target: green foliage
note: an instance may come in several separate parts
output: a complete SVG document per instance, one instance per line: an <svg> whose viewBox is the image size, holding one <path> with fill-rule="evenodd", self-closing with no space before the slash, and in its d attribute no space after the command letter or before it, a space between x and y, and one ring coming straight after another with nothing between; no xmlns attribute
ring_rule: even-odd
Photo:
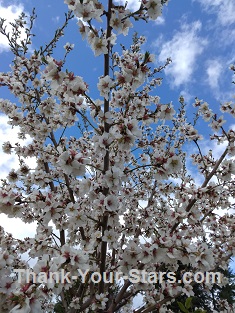
<svg viewBox="0 0 235 313"><path fill-rule="evenodd" d="M189 313L203 313L201 312L209 313L213 313L215 310L219 312L222 310L220 303L221 300L225 300L232 305L235 301L235 275L230 268L226 271L221 271L226 279L228 280L228 284L224 286L218 285L219 284L214 284L210 291L205 290L203 284L194 284L193 289L195 296L188 298L184 295L180 296L175 299L175 302L167 307L173 312L178 313L180 307L180 312ZM200 307L202 311L195 309Z"/></svg>
<svg viewBox="0 0 235 313"><path fill-rule="evenodd" d="M193 307L192 302L193 298L192 297L188 297L190 298L187 298L184 304L181 302L177 302L178 305L181 311L181 312L188 313L207 313L207 311L200 309L193 310Z"/></svg>
<svg viewBox="0 0 235 313"><path fill-rule="evenodd" d="M65 310L61 302L57 302L59 303L56 303L54 309L54 313L65 313Z"/></svg>

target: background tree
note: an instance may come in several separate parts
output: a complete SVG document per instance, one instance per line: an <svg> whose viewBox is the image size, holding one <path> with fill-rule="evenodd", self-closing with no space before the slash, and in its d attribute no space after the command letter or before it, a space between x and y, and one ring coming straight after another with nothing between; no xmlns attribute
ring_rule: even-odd
<svg viewBox="0 0 235 313"><path fill-rule="evenodd" d="M228 280L228 284L224 286L220 286L217 284L213 284L213 286L209 291L206 285L202 284L195 284L193 287L194 296L192 299L191 306L192 310L196 310L196 308L202 308L205 312L209 313L213 313L215 311L220 311L220 304L221 300L225 300L231 305L233 305L235 301L235 294L234 275L230 268L226 271L222 271L225 278L224 279ZM178 302L185 303L187 299L188 299L186 295L180 295L172 304L168 306L168 309L175 313L179 313L179 307Z"/></svg>
<svg viewBox="0 0 235 313"><path fill-rule="evenodd" d="M63 25L48 44L31 53L29 48L33 37L32 30L35 13L30 18L28 27L24 13L12 24L13 32L10 36L1 20L1 31L8 39L15 58L10 72L0 74L0 84L7 87L17 99L16 104L7 99L0 99L0 109L9 117L11 126L20 126L19 138L25 138L27 133L33 140L26 147L17 143L6 142L2 147L7 154L14 153L19 157L19 169L13 169L2 183L0 191L1 211L10 217L20 217L25 223L38 222L35 238L27 238L23 241L15 239L1 228L1 305L3 312L46 312L55 310L55 294L61 302L60 310L70 313L77 312L127 312L144 313L156 311L168 313L167 304L182 294L193 295L193 286L173 281L167 281L168 273L182 269L180 275L188 268L193 271L216 271L220 267L226 269L235 249L234 232L234 216L230 211L233 207L235 165L233 161L235 134L225 123L224 118L211 110L207 102L195 99L195 120L187 120L185 99L180 96L179 107L174 109L172 103L162 103L155 89L161 84L160 72L172 61L168 58L164 64L154 68L154 56L142 48L145 38L135 36L130 48L115 46L118 34L127 35L133 21L155 19L161 15L162 6L168 2L157 0L141 0L139 9L134 12L129 11L126 6L117 6L110 0L104 3L96 0L64 0L69 9ZM53 59L53 52L67 25L75 15L78 19L79 31L97 56L103 56L104 73L97 81L98 99L90 95L87 82L66 67L66 57L73 47L70 43L65 45L65 54L61 60ZM199 143L202 138L197 129L197 124L200 119L208 122L212 132L211 140L225 144L224 152L216 159L211 150L204 156ZM198 171L205 179L199 187L188 171L189 149L193 146L199 150L190 157ZM14 274L17 269L30 270L30 264L21 258L24 251L37 261L32 270L44 278L34 280L27 272ZM222 103L221 111L234 116L234 103ZM62 283L55 274L50 282L45 280L52 272L70 273ZM123 273L123 282L119 289L111 274L118 271ZM143 294L143 306L133 309L133 298L139 294ZM159 273L166 269L165 280L159 285L156 275L147 276L149 272ZM233 306L223 300L220 304L220 312L232 312ZM24 161L32 156L36 158L35 168L29 168ZM141 277L129 276L132 269L142 271ZM73 127L73 136L66 136L68 127ZM26 33L25 39L18 41L23 28ZM87 271L86 277L78 276L78 270L83 271ZM106 26L100 29L97 23L105 21ZM215 209L223 210L223 214L216 214Z"/></svg>

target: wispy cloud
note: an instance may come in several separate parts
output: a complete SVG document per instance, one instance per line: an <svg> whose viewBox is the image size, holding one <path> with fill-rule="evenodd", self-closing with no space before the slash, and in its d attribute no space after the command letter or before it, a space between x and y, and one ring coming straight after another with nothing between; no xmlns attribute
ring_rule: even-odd
<svg viewBox="0 0 235 313"><path fill-rule="evenodd" d="M166 75L170 77L173 86L178 86L189 83L196 68L196 62L197 58L203 51L208 41L198 35L202 26L200 21L196 21L191 24L183 24L178 32L176 32L171 40L162 43L160 52L159 57L159 62L164 62L169 56L173 60L172 64L167 67L165 71Z"/></svg>
<svg viewBox="0 0 235 313"><path fill-rule="evenodd" d="M185 102L188 104L192 101L194 101L192 100L196 97L193 97L193 96L189 91L188 89L183 89L179 94L184 97Z"/></svg>
<svg viewBox="0 0 235 313"><path fill-rule="evenodd" d="M161 25L165 24L165 18L162 16L160 16L153 22L157 25Z"/></svg>
<svg viewBox="0 0 235 313"><path fill-rule="evenodd" d="M234 0L195 0L193 1L198 1L206 11L210 14L216 14L217 16L217 22L223 26L228 26L234 23L235 23L235 4Z"/></svg>
<svg viewBox="0 0 235 313"><path fill-rule="evenodd" d="M24 7L21 3L17 5L16 4L6 5L3 4L3 1L0 1L0 17L5 19L6 20L5 25L8 25L6 29L11 35L12 31L12 27L8 24L11 22L15 22L13 21L18 18L20 14L24 11ZM6 51L10 49L7 38L1 34L0 35L0 53L4 51ZM19 40L22 40L26 36L24 32L22 32L20 37Z"/></svg>
<svg viewBox="0 0 235 313"><path fill-rule="evenodd" d="M218 59L212 59L214 60L209 60L207 63L206 74L207 72L207 81L209 85L212 89L218 89L219 87L219 83L220 79L223 69L223 67L221 63Z"/></svg>
<svg viewBox="0 0 235 313"><path fill-rule="evenodd" d="M56 16L52 18L53 23L57 24L57 22L58 24L60 20L60 16Z"/></svg>
<svg viewBox="0 0 235 313"><path fill-rule="evenodd" d="M214 98L221 102L231 100L234 96L234 88L232 82L233 78L233 74L229 69L230 64L233 63L234 59L229 59L230 55L224 53L220 53L220 55L213 58L209 59L205 62L205 74L203 83L206 87L211 89L211 94L213 94Z"/></svg>

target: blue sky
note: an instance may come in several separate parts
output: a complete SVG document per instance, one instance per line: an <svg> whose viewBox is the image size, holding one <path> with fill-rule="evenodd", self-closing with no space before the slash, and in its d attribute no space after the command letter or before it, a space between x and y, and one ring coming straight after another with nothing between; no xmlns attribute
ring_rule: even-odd
<svg viewBox="0 0 235 313"><path fill-rule="evenodd" d="M146 35L147 41L144 48L156 55L156 65L164 64L166 58L171 57L173 62L160 76L164 78L162 87L157 90L163 104L172 101L177 106L179 96L183 95L188 105L189 112L191 112L191 106L196 96L210 103L214 109L219 111L219 102L231 100L234 94L233 75L228 66L235 61L235 0L170 0L168 6L164 7L163 14L158 20L150 23L140 22L133 22L134 26L127 37L121 35L117 44L117 49L121 43L128 47L132 35L136 30L139 35ZM0 16L11 21L18 16L21 11L28 13L32 12L32 7L36 8L37 19L33 30L36 35L32 45L32 50L37 49L51 40L57 27L62 26L67 7L62 0L43 0L39 1L23 0L14 0L10 1L0 0ZM82 40L79 33L76 19L74 19L65 31L65 35L55 52L55 58L63 58L63 46L66 42L75 43L75 48L68 58L67 67L69 71L74 71L76 75L82 76L89 85L90 97L98 98L96 85L99 77L103 74L102 56L96 58L86 42ZM8 71L13 56L6 41L0 35L0 71ZM5 117L0 115L0 148L4 141L17 139L17 131L10 128ZM2 161L0 167L0 178L5 177L9 169L16 167L16 159L12 156L6 156L0 149L0 157ZM13 220L8 224L2 215L0 223L9 231L13 229L18 237L24 237L26 228L17 227L20 223ZM138 7L138 1L129 1L129 8L133 10ZM4 98L10 96L5 89L1 88L0 97ZM33 234L34 225L28 225L28 235ZM209 130L202 124L205 137ZM228 122L235 125L235 121L230 118ZM126 1L116 1L118 5Z"/></svg>
<svg viewBox="0 0 235 313"><path fill-rule="evenodd" d="M229 65L235 61L235 49L234 45L235 31L235 2L231 0L170 0L168 5L163 9L163 16L156 21L148 23L143 22L135 23L127 37L119 36L119 43L130 44L130 38L134 31L147 37L146 49L156 54L157 65L163 63L167 57L171 57L173 62L165 71L163 88L159 89L160 95L163 95L162 100L166 102L172 100L177 101L179 94L183 94L188 102L192 102L195 96L202 98L215 105L218 101L228 99L232 94L232 72L228 70ZM13 0L9 7L9 1L0 0L0 16L7 18L17 14L23 10L30 13L35 5L38 17L35 24L34 31L36 36L31 49L37 49L52 38L55 30L58 26L62 25L67 7L62 0L32 1L26 0ZM75 49L68 59L68 70L74 70L77 75L83 76L91 87L95 87L97 82L97 76L102 75L102 56L94 58L93 53L85 42L81 40L75 20L70 23L55 54L57 58L62 58L61 47L68 41L75 44ZM1 38L0 43L1 62L0 71L7 70L12 58L7 45ZM129 4L130 9L138 8L138 0L131 0ZM117 4L125 1L116 0ZM94 95L94 88L90 88Z"/></svg>

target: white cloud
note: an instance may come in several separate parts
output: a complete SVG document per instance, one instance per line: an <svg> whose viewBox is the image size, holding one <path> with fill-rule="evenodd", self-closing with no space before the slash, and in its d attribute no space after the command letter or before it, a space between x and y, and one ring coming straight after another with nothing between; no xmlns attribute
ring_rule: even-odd
<svg viewBox="0 0 235 313"><path fill-rule="evenodd" d="M141 1L139 0L128 0L127 7L130 11L137 11L140 7ZM163 25L165 22L165 20L163 16L159 16L156 20L152 21L157 25ZM125 5L127 1L125 0L115 0L116 5L121 5L125 6Z"/></svg>
<svg viewBox="0 0 235 313"><path fill-rule="evenodd" d="M180 92L180 96L181 94L184 98L186 104L188 105L195 97L193 97L191 93L190 93L188 89L184 89Z"/></svg>
<svg viewBox="0 0 235 313"><path fill-rule="evenodd" d="M161 25L165 24L165 18L162 16L160 16L153 22L157 25Z"/></svg>
<svg viewBox="0 0 235 313"><path fill-rule="evenodd" d="M165 69L165 73L172 79L172 86L178 86L188 83L192 78L193 73L196 68L196 61L198 56L202 53L207 43L207 41L203 38L197 35L201 28L201 21L197 21L190 24L183 24L180 31L176 32L172 39L168 41L163 43L159 56L159 61L164 62L170 56L173 62Z"/></svg>
<svg viewBox="0 0 235 313"><path fill-rule="evenodd" d="M55 16L57 17L53 17L52 20L56 25L60 20L60 16Z"/></svg>
<svg viewBox="0 0 235 313"><path fill-rule="evenodd" d="M28 237L30 238L34 238L36 232L37 224L38 223L34 222L30 224L26 224L18 218L9 218L4 214L0 214L0 224L4 229L5 232L12 234L13 238L23 240ZM35 265L37 258L31 258L28 253L22 253L21 256L23 260L28 261L29 266L33 267Z"/></svg>
<svg viewBox="0 0 235 313"><path fill-rule="evenodd" d="M3 153L2 148L2 144L7 141L10 141L13 146L17 142L25 145L29 144L32 140L28 136L26 140L19 140L18 137L19 128L17 127L12 128L9 124L7 124L8 120L7 116L0 114L0 158L1 162L0 169L0 178L6 178L9 172L12 168L16 169L19 167L17 158L14 154L10 155ZM4 214L0 214L0 224L6 232L12 233L14 237L19 239L23 239L28 236L29 237L33 237L35 233L36 223L26 224L18 218L9 218ZM35 167L36 162L35 158L29 158L25 160L31 169Z"/></svg>
<svg viewBox="0 0 235 313"><path fill-rule="evenodd" d="M135 11L139 9L140 7L140 5L141 1L137 0L129 0L127 6L127 8L131 10L131 11ZM116 5L121 5L125 6L126 0L115 0L114 3L115 1Z"/></svg>
<svg viewBox="0 0 235 313"><path fill-rule="evenodd" d="M15 22L13 21L19 17L19 16L24 10L23 4L19 4L17 5L13 4L6 6L3 5L3 1L0 1L0 17L6 19L6 22L3 24L8 26L7 27L6 29L11 35L11 26L8 24L11 22ZM4 35L0 34L0 53L2 52L10 49L7 38ZM23 31L19 40L22 40L24 37L25 39L25 34Z"/></svg>
<svg viewBox="0 0 235 313"><path fill-rule="evenodd" d="M34 222L30 224L26 224L18 218L9 218L4 214L0 214L0 225L4 228L5 232L11 233L13 236L15 238L23 240L26 237L34 237L35 235L35 231L37 227L37 223L35 222Z"/></svg>
<svg viewBox="0 0 235 313"><path fill-rule="evenodd" d="M195 0L200 2L203 7L208 13L217 15L218 22L223 26L228 26L234 23L235 23L235 1L233 0Z"/></svg>
<svg viewBox="0 0 235 313"><path fill-rule="evenodd" d="M137 11L140 7L141 1L139 0L128 0L127 7L130 11ZM157 25L163 25L165 22L165 20L163 16L159 16L156 20L152 21ZM127 1L125 0L115 0L116 5L121 5L125 6L125 5Z"/></svg>
<svg viewBox="0 0 235 313"><path fill-rule="evenodd" d="M18 158L14 155L13 154L9 155L4 153L2 150L2 144L7 141L11 141L9 142L14 146L17 141L18 143L26 145L28 144L33 140L28 136L26 140L22 140L18 139L18 136L19 128L17 127L12 128L8 123L7 125L8 119L8 117L4 115L0 115L0 161L1 159L0 168L0 178L6 178L10 170L14 168L15 169L19 168L18 162ZM35 158L28 158L25 160L26 164L31 168L35 168L36 162Z"/></svg>
<svg viewBox="0 0 235 313"><path fill-rule="evenodd" d="M219 79L220 79L223 68L222 64L217 60L215 59L213 60L209 60L207 63L207 67L206 71L207 75L207 81L209 85L212 89L217 89L219 86Z"/></svg>

